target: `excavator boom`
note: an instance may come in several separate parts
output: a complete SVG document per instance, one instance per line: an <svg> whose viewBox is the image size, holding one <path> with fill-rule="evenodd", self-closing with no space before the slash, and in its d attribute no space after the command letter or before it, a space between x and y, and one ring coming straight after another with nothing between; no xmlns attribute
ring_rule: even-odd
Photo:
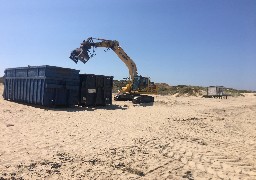
<svg viewBox="0 0 256 180"><path fill-rule="evenodd" d="M115 40L110 40L91 38L91 37L84 41L82 42L80 48L73 50L70 56L70 60L71 59L76 63L77 63L79 59L81 62L86 63L90 58L94 56L94 48L100 47L104 47L110 49L112 49L117 55L125 64L128 67L129 71L130 78L132 81L137 74L138 76L136 64L134 62L124 51L119 45L119 42ZM93 48L93 53L90 52L90 49ZM94 42L94 40L100 41L98 42Z"/></svg>
<svg viewBox="0 0 256 180"><path fill-rule="evenodd" d="M151 80L147 77L138 76L137 69L135 62L129 57L119 45L119 42L115 40L108 40L89 37L85 42L85 40L82 42L80 47L76 49L71 52L70 59L71 59L76 63L80 60L81 62L86 63L90 58L94 56L95 48L100 47L104 47L108 49L112 49L117 55L125 64L128 67L129 71L129 79L128 83L125 88L124 86L122 89L114 98L116 100L132 100L134 104L135 103L150 102L154 102L154 97L146 95L140 95L143 94L156 94L157 92L157 88L154 84L154 83L149 81Z"/></svg>

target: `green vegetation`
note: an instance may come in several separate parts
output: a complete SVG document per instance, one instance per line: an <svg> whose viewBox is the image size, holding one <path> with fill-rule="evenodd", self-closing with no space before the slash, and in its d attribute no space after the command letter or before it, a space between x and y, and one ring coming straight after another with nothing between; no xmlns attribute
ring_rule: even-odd
<svg viewBox="0 0 256 180"><path fill-rule="evenodd" d="M181 96L201 96L205 95L207 91L207 87L196 86L184 85L171 86L166 83L156 83L156 84L158 87L158 94L161 95L174 95L178 97ZM238 90L231 88L224 88L224 94L227 94L234 97L241 96L245 96L241 93L255 93L255 91L242 90ZM114 80L113 84L113 92L117 94L118 90L125 86L127 83L127 81L123 80L117 81L119 80Z"/></svg>
<svg viewBox="0 0 256 180"><path fill-rule="evenodd" d="M161 95L176 95L177 97L180 96L201 96L206 92L206 88L205 87L195 86L180 85L176 86L169 86L168 84L164 83L156 83L156 84L158 87L158 93Z"/></svg>
<svg viewBox="0 0 256 180"><path fill-rule="evenodd" d="M240 94L245 92L243 91L230 88L226 88L225 91L225 93L231 95L232 97L245 96L242 94Z"/></svg>
<svg viewBox="0 0 256 180"><path fill-rule="evenodd" d="M206 93L206 88L197 86L187 86L185 85L171 86L165 83L156 83L156 84L158 87L158 94L163 95L172 95L176 94L176 96L202 96L205 91ZM114 80L113 83L113 92L116 93L117 93L119 89L126 86L127 82L128 81L123 80L117 81L119 80Z"/></svg>
<svg viewBox="0 0 256 180"><path fill-rule="evenodd" d="M238 90L231 88L226 88L225 91L226 94L229 94L234 97L240 96L244 96L243 93L255 93L255 91L245 90Z"/></svg>
<svg viewBox="0 0 256 180"><path fill-rule="evenodd" d="M123 87L125 87L127 83L127 81L125 80L119 80L121 81L117 80L113 80L113 93L117 93L118 91L119 90Z"/></svg>

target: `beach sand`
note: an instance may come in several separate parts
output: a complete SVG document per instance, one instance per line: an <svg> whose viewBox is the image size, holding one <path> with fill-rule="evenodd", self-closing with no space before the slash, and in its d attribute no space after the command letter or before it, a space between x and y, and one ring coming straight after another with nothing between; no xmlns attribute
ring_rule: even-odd
<svg viewBox="0 0 256 180"><path fill-rule="evenodd" d="M130 102L119 102L113 101L113 105L105 107L89 108L82 107L53 109L21 104L4 100L1 95L0 100L0 179L20 178L27 179L196 179L256 179L256 95L246 93L244 97L230 97L226 99L208 99L196 97L155 96L155 103L151 105L134 105ZM0 88L0 95L4 91L1 83Z"/></svg>

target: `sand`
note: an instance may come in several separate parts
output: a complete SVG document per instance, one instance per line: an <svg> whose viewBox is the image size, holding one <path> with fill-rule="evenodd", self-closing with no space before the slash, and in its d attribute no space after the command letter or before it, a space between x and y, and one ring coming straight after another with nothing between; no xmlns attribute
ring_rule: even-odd
<svg viewBox="0 0 256 180"><path fill-rule="evenodd" d="M64 108L50 109L36 106L32 106L6 101L0 96L0 179L20 178L27 179L197 179L256 179L256 95L246 93L244 97L231 97L227 99L206 99L199 97L156 96L154 105L134 105L130 102L118 102L114 101L112 106L93 108ZM0 85L0 95L3 90L3 85Z"/></svg>

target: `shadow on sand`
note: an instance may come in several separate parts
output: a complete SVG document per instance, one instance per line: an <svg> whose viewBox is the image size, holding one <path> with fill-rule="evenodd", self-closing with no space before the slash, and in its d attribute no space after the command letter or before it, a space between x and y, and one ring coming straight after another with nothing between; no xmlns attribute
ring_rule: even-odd
<svg viewBox="0 0 256 180"><path fill-rule="evenodd" d="M79 111L94 111L99 109L108 110L126 110L127 108L128 107L123 107L119 105L111 104L113 105L101 106L91 107L87 107L77 106L69 108L59 108L61 107L54 108L48 108L49 110L58 111L76 112Z"/></svg>
<svg viewBox="0 0 256 180"><path fill-rule="evenodd" d="M86 111L94 111L99 109L112 110L125 110L129 107L117 105L115 104L103 106L91 106L87 107L79 106L68 107L64 106L51 106L51 107L34 104L24 103L25 102L20 102L10 101L12 102L36 108L38 108L49 111L65 111L69 112Z"/></svg>
<svg viewBox="0 0 256 180"><path fill-rule="evenodd" d="M99 109L110 110L127 110L129 106L125 105L123 106L114 104L110 105L102 106L91 106L87 107L79 106L68 107L64 106L51 106L51 107L39 105L26 103L22 102L20 102L10 101L16 103L23 105L29 106L31 107L43 109L47 111L64 111L69 112L86 111L94 111ZM145 107L152 106L155 104L153 103L142 103L140 104L133 104L134 107L138 106L139 107Z"/></svg>
<svg viewBox="0 0 256 180"><path fill-rule="evenodd" d="M143 103L137 104L133 104L134 107L138 106L143 107L153 106L155 104L152 102L150 103Z"/></svg>

